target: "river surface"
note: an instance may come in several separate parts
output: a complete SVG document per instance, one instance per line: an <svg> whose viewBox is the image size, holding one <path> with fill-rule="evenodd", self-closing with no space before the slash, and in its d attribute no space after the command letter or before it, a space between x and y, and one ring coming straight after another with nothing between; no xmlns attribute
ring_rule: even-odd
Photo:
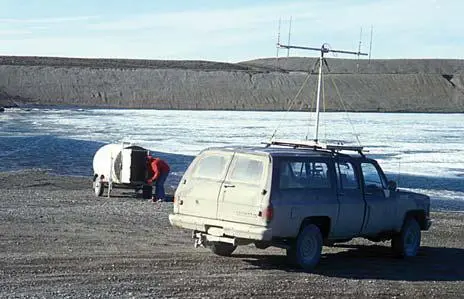
<svg viewBox="0 0 464 299"><path fill-rule="evenodd" d="M153 110L103 109L19 109L13 108L0 113L0 171L12 171L34 168L65 175L91 176L93 155L104 143L131 142L151 150L153 154L167 159L173 167L172 174L167 182L174 187L192 159L199 151L207 147L233 145L257 145L270 140L272 136L278 139L314 139L314 114L305 112L272 112ZM367 155L378 160L390 179L397 180L400 187L428 194L432 199L432 208L437 209L464 211L464 114L399 114L377 113L321 113L319 141L340 141L347 145L360 143L368 150Z"/></svg>

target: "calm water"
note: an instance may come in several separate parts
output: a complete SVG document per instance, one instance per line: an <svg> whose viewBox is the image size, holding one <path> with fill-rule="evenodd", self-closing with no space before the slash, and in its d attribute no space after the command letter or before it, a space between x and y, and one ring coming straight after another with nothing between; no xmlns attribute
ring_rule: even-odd
<svg viewBox="0 0 464 299"><path fill-rule="evenodd" d="M314 114L303 112L182 111L75 109L8 109L0 115L0 171L9 171L27 168L47 169L58 174L91 175L93 153L105 143L129 141L147 148L168 159L174 167L173 174L168 182L174 186L194 156L202 149L210 146L233 145L258 145L262 142L269 141L274 131L276 138L294 139L313 138L313 128ZM437 208L464 210L464 114L393 114L371 113L322 113L319 135L320 140L341 140L345 143L356 143L358 139L369 151L368 155L378 160L391 179L398 180L401 187L423 192L431 196Z"/></svg>

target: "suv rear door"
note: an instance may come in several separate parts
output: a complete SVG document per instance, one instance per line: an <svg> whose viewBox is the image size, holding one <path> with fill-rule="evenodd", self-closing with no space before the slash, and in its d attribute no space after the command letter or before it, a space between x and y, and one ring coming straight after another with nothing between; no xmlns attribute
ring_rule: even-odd
<svg viewBox="0 0 464 299"><path fill-rule="evenodd" d="M361 232L364 221L365 209L365 202L360 184L361 180L357 174L355 164L345 157L338 157L335 161L335 167L337 178L337 194L339 201L339 211L337 221L334 226L333 233L334 237L347 237L359 235Z"/></svg>
<svg viewBox="0 0 464 299"><path fill-rule="evenodd" d="M191 165L185 174L176 191L176 206L178 203L178 213L188 215L216 219L217 217L217 205L222 183L223 183L228 168L233 156L233 152L207 151L199 155Z"/></svg>
<svg viewBox="0 0 464 299"><path fill-rule="evenodd" d="M266 221L261 215L263 199L267 196L268 198L270 191L265 189L270 176L268 173L270 169L269 165L270 157L266 155L258 155L242 153L236 153L234 156L225 180L222 186L221 193L218 204L218 219L223 220L258 225L265 225Z"/></svg>
<svg viewBox="0 0 464 299"><path fill-rule="evenodd" d="M275 166L276 170L275 181L275 196L272 197L272 202L274 207L273 232L283 236L295 236L298 232L302 222L306 217L315 216L324 216L332 219L336 219L338 212L338 204L333 173L333 165L330 158L326 157L312 156L291 156L287 157L280 157Z"/></svg>

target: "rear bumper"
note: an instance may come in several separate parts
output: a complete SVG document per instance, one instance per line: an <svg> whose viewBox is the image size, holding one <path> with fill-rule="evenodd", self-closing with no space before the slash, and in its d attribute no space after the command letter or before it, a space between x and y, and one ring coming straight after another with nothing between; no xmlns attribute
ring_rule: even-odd
<svg viewBox="0 0 464 299"><path fill-rule="evenodd" d="M225 236L243 239L262 241L270 241L272 238L272 229L262 226L258 226L241 223L238 223L213 219L177 214L169 214L169 220L172 226L193 230L206 233L209 233L210 228L214 228L214 234L218 236L218 237Z"/></svg>

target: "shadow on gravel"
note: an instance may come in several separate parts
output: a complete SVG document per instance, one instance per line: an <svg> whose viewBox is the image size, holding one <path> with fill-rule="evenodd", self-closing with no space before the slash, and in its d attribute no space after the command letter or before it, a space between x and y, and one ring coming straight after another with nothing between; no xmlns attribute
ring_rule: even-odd
<svg viewBox="0 0 464 299"><path fill-rule="evenodd" d="M138 200L143 201L151 201L151 199L143 198L141 194L137 194L134 192L129 192L131 191L127 192L121 192L120 194L116 194L116 195L111 194L111 198L126 198ZM163 200L166 202L173 202L174 196L174 191L173 189L168 187L167 189L166 187L166 198ZM104 196L106 195L105 193Z"/></svg>
<svg viewBox="0 0 464 299"><path fill-rule="evenodd" d="M340 245L338 247L347 249L346 251L334 253L326 253L322 255L320 263L312 273L332 277L359 279L398 280L413 281L464 281L464 249L454 248L432 247L422 247L417 257L409 259L400 259L393 256L389 247L384 246ZM282 255L249 255L243 254L234 256L243 260L256 268L249 268L249 270L282 270L288 272L303 272L302 270L290 266L287 262L286 256Z"/></svg>

